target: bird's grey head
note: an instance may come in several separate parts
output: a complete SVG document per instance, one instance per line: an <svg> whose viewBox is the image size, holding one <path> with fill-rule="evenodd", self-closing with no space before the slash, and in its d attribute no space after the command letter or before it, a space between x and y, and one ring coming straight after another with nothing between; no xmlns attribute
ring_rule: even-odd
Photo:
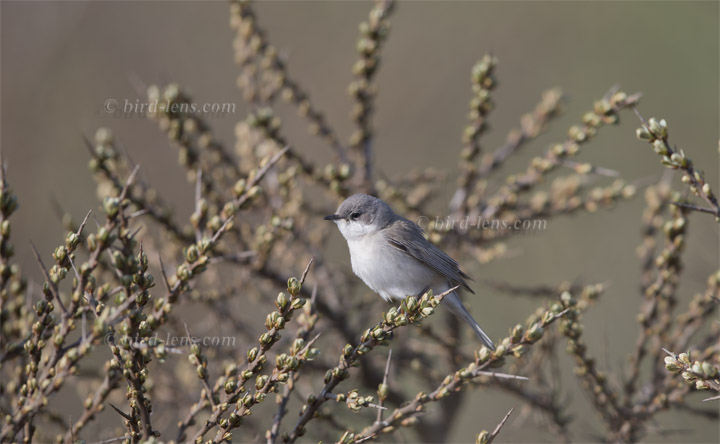
<svg viewBox="0 0 720 444"><path fill-rule="evenodd" d="M347 241L357 240L368 234L374 233L380 230L396 219L397 217L389 206L383 201L375 197L364 194L356 194L347 198L338 208L334 214L325 217L324 219L334 221Z"/></svg>

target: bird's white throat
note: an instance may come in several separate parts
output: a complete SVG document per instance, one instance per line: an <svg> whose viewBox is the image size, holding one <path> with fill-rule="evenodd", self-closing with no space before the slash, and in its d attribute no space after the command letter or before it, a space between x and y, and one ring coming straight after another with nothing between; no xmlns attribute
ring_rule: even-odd
<svg viewBox="0 0 720 444"><path fill-rule="evenodd" d="M357 221L337 220L335 222L344 238L349 242L360 240L366 236L379 230L378 226L374 224L365 224Z"/></svg>

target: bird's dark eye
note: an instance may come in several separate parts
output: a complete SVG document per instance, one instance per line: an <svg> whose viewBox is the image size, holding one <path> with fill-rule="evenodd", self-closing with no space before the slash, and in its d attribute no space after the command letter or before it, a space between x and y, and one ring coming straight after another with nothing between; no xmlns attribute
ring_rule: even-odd
<svg viewBox="0 0 720 444"><path fill-rule="evenodd" d="M350 216L351 220L356 220L360 217L361 213L359 212L353 212Z"/></svg>

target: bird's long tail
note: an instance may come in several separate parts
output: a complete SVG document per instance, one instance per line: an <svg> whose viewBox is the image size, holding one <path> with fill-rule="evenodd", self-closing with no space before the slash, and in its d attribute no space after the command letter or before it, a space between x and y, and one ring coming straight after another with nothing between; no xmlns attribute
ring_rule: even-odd
<svg viewBox="0 0 720 444"><path fill-rule="evenodd" d="M456 291L450 294L444 297L443 301L454 314L469 324L473 329L483 344L492 350L496 350L492 341L489 337L466 309Z"/></svg>

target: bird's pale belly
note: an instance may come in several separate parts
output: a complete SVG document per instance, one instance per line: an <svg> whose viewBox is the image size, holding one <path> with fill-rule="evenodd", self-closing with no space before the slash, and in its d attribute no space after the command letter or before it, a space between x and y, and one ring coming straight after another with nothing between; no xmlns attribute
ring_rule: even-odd
<svg viewBox="0 0 720 444"><path fill-rule="evenodd" d="M401 299L411 295L415 296L427 289L431 288L435 291L446 285L439 277L436 272L410 256L384 242L378 244L370 240L365 239L365 241L358 241L348 242L353 272L365 282L371 289L379 294L386 300Z"/></svg>

